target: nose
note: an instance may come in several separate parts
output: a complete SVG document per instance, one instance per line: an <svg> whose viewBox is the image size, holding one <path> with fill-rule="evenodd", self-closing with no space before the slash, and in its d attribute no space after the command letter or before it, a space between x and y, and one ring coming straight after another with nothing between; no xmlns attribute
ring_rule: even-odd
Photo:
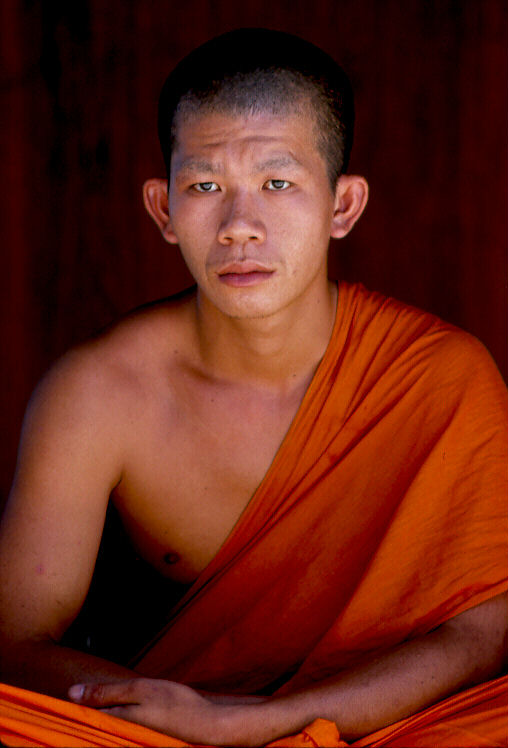
<svg viewBox="0 0 508 748"><path fill-rule="evenodd" d="M257 211L253 200L244 192L237 191L225 204L225 211L220 224L218 232L218 240L222 245L243 244L250 242L263 243L266 238L266 228Z"/></svg>

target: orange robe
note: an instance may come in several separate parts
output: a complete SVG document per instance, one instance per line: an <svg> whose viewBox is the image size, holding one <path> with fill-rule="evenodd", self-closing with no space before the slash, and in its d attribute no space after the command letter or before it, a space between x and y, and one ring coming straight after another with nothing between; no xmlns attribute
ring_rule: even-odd
<svg viewBox="0 0 508 748"><path fill-rule="evenodd" d="M485 349L474 338L434 317L353 285L339 284L337 315L331 341L288 433L262 483L220 551L179 604L165 628L134 662L139 674L180 681L202 689L235 693L284 692L305 686L390 649L404 641L426 633L453 616L507 589L507 398L503 382ZM476 714L473 745L495 745L487 716L497 712L477 705L504 698L505 680L473 690L461 709L452 721L456 725ZM449 718L448 700L430 710L434 724ZM446 743L443 735L435 745L470 745L459 742ZM382 745L424 745L420 742L378 743ZM503 728L497 719L497 741ZM320 720L308 729L324 728Z"/></svg>

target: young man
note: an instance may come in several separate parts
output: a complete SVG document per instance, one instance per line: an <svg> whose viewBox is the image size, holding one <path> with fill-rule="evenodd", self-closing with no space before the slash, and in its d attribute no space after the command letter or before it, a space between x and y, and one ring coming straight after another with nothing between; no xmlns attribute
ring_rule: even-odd
<svg viewBox="0 0 508 748"><path fill-rule="evenodd" d="M89 705L187 741L221 745L259 745L300 730L318 717L335 722L343 738L356 739L415 713L457 691L499 675L506 632L505 441L505 391L493 364L476 340L433 317L357 287L327 281L328 237L345 237L362 213L369 193L365 178L345 173L352 139L353 104L346 77L331 59L308 43L278 32L246 30L224 35L196 50L171 74L161 94L159 131L170 180L148 180L144 190L145 204L167 243L178 243L198 287L131 315L103 335L65 356L40 384L27 413L16 476L1 535L1 636L5 681ZM62 646L58 643L86 599L110 497L137 551L163 575L190 586L165 628L137 659L134 670ZM476 703L477 735L493 739L487 712Z"/></svg>

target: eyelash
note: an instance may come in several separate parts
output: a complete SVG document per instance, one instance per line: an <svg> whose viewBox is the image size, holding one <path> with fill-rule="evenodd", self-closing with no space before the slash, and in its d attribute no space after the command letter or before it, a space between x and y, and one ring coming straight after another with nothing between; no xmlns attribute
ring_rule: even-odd
<svg viewBox="0 0 508 748"><path fill-rule="evenodd" d="M208 194L214 192L220 191L220 188L216 189L211 189L207 190L202 188L206 185L217 185L213 182L202 182L191 185L191 189L201 194ZM284 191L290 187L292 183L287 180L279 179L269 179L264 183L263 187L269 183L282 183L288 186L278 189L274 189L266 188L270 191Z"/></svg>

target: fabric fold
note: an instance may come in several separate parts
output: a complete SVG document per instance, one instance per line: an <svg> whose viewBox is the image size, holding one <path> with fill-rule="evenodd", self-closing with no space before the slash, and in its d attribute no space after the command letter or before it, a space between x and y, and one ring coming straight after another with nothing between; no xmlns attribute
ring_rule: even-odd
<svg viewBox="0 0 508 748"><path fill-rule="evenodd" d="M449 618L506 589L507 452L506 423L506 391L494 364L479 341L432 316L368 291L359 285L339 284L336 322L330 343L284 441L260 487L220 551L189 592L165 628L134 663L142 675L178 680L203 689L237 692L269 692L273 685L292 675L287 688L298 688L431 630Z"/></svg>

